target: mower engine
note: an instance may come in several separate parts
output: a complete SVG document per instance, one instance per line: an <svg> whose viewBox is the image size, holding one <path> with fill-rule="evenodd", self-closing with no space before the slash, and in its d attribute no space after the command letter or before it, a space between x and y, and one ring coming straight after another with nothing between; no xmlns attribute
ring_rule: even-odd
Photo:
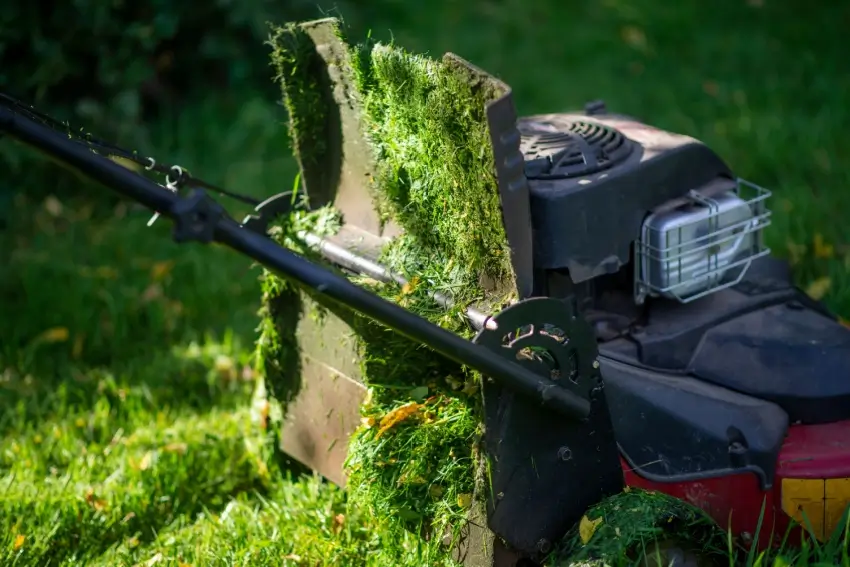
<svg viewBox="0 0 850 567"><path fill-rule="evenodd" d="M766 503L760 542L785 532L790 517L808 525L817 538L829 537L850 502L850 333L825 308L794 287L785 264L770 256L761 235L770 222L769 191L737 177L719 157L700 142L606 112L602 103L589 103L584 113L535 116L518 120L529 188L534 239L535 293L556 297L577 296L582 314L594 325L615 431L628 483L674 494L708 511L722 526L731 520L731 528L746 540L755 537L762 506Z"/></svg>
<svg viewBox="0 0 850 567"><path fill-rule="evenodd" d="M689 137L668 133L624 117L605 114L602 103L591 103L586 115L564 114L537 116L520 120L521 146L532 197L532 221L537 237L534 242L535 264L544 269L567 268L574 284L621 271L630 261L630 253L634 244L634 300L639 306L649 296L689 302L741 281L752 261L769 253L762 245L761 231L770 223L765 204L769 191L733 177L727 167L710 150Z"/></svg>

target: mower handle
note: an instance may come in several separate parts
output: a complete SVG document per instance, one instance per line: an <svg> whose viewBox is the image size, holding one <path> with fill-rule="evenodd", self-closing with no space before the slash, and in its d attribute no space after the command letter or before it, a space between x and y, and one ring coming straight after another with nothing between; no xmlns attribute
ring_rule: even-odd
<svg viewBox="0 0 850 567"><path fill-rule="evenodd" d="M506 386L543 404L573 419L586 419L591 411L589 401L555 384L550 380L492 352L486 347L466 340L352 283L346 279L318 265L279 245L269 238L244 227L224 213L224 209L198 188L186 199L94 152L89 147L0 105L0 130L75 169L85 176L170 218L175 221L174 239L178 241L219 242L249 257L293 282L323 295L374 320L415 341L428 346L444 356L501 382Z"/></svg>

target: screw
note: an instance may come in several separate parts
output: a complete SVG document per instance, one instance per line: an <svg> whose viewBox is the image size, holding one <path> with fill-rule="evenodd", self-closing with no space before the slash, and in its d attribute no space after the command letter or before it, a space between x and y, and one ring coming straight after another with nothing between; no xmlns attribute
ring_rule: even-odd
<svg viewBox="0 0 850 567"><path fill-rule="evenodd" d="M540 539L537 544L537 549L541 554L546 554L550 551L552 546L550 542L546 539Z"/></svg>
<svg viewBox="0 0 850 567"><path fill-rule="evenodd" d="M594 360L592 365L594 369L598 369L600 366L600 364L598 360Z"/></svg>
<svg viewBox="0 0 850 567"><path fill-rule="evenodd" d="M558 449L558 458L563 461L567 461L571 460L572 456L571 449L565 446Z"/></svg>

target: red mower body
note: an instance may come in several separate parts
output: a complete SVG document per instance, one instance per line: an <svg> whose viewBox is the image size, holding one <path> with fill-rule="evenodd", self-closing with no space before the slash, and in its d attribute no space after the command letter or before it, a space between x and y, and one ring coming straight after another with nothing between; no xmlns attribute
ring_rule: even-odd
<svg viewBox="0 0 850 567"><path fill-rule="evenodd" d="M819 425L797 425L790 427L778 459L776 480L771 488L762 491L757 475L746 473L687 482L672 483L654 482L643 478L624 461L624 470L628 485L667 493L705 510L714 520L737 536L745 543L753 541L760 549L784 537L799 538L801 534L800 526L806 526L819 541L826 541L841 524L841 520L850 502L850 420L836 423Z"/></svg>

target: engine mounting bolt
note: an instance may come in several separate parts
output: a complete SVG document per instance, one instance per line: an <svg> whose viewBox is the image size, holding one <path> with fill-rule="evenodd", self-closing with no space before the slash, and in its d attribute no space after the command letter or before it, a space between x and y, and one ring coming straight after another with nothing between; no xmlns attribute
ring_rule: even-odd
<svg viewBox="0 0 850 567"><path fill-rule="evenodd" d="M600 365L599 361L598 360L594 360L592 365L594 369L599 369Z"/></svg>
<svg viewBox="0 0 850 567"><path fill-rule="evenodd" d="M537 544L537 549L540 553L545 554L549 553L552 546L548 539L540 539Z"/></svg>
<svg viewBox="0 0 850 567"><path fill-rule="evenodd" d="M563 461L567 461L571 460L572 456L571 449L565 446L558 449L558 458Z"/></svg>

